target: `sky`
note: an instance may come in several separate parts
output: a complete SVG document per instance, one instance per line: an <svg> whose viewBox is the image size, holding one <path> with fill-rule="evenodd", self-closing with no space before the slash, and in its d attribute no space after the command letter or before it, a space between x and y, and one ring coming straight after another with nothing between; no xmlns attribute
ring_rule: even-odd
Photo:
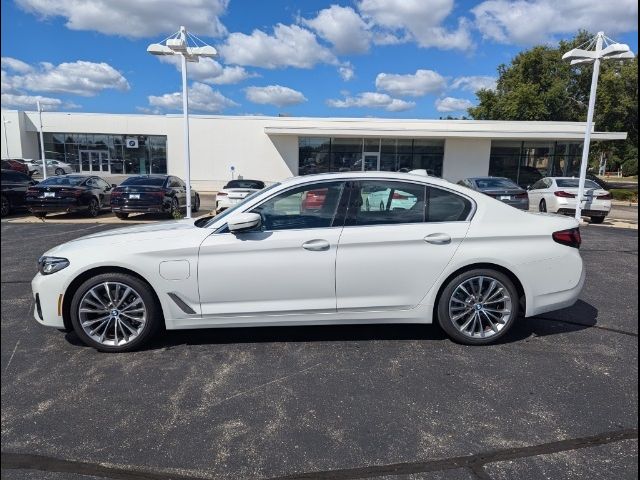
<svg viewBox="0 0 640 480"><path fill-rule="evenodd" d="M189 64L189 102L191 113L241 115L280 115L332 117L434 118L463 115L477 101L474 92L480 88L494 88L498 65L507 64L518 52L539 44L554 45L558 40L571 38L578 30L601 31L638 52L638 3L634 0L486 0L482 1L442 0L185 0L1 0L2 109L34 110L38 99L46 110L91 112L164 114L182 112L181 79L178 57L156 57L145 52L148 44L162 41L183 25L200 40L215 47L219 56Z"/></svg>

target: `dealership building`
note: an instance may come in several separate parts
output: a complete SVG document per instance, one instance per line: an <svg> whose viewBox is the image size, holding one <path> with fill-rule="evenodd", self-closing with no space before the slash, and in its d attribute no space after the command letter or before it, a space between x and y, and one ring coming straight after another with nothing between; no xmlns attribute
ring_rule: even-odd
<svg viewBox="0 0 640 480"><path fill-rule="evenodd" d="M325 118L191 115L190 123L191 178L193 187L202 191L215 191L231 179L240 177L275 182L294 175L351 170L382 170L391 171L423 169L454 182L466 177L491 175L510 177L524 186L540 175L573 175L578 174L585 124L572 122L441 120L362 118ZM128 175L166 173L184 177L184 148L183 119L181 115L158 115L42 112L42 125L46 158L66 162L79 172L114 178ZM40 155L38 112L2 110L2 158L39 159ZM592 140L625 140L627 133L593 131Z"/></svg>

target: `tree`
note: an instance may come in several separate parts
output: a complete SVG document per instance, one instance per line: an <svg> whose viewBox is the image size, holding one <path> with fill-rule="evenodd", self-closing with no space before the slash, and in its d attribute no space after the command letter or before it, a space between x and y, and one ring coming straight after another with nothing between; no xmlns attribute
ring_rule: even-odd
<svg viewBox="0 0 640 480"><path fill-rule="evenodd" d="M498 67L498 79L495 91L483 89L475 93L479 100L478 105L467 110L473 119L502 120L561 121L586 121L593 65L572 66L561 59L563 53L582 44L594 35L581 30L573 39L559 42L557 47L537 46L519 53L508 66L503 64ZM597 164L601 152L606 152L610 167L616 168L628 162L630 170L634 161L637 168L638 122L638 63L637 58L630 62L618 62L610 60L602 62L594 118L595 124L600 131L628 131L627 142L595 142L591 148L592 159Z"/></svg>

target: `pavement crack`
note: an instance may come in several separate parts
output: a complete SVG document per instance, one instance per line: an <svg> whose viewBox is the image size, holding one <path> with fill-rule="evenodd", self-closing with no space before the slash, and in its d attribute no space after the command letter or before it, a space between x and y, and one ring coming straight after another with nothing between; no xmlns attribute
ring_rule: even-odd
<svg viewBox="0 0 640 480"><path fill-rule="evenodd" d="M590 328L593 328L619 334L635 337L638 337L638 333L610 327L603 326L595 324L589 324L567 320L563 320L545 317L534 317L531 319L538 320L542 320L562 323Z"/></svg>
<svg viewBox="0 0 640 480"><path fill-rule="evenodd" d="M638 428L617 430L590 436L561 440L530 446L499 449L477 454L442 459L335 470L317 471L274 477L270 480L351 480L394 475L406 475L466 468L472 471L475 476L481 480L491 480L483 467L488 464L599 446L626 440L638 439ZM145 470L133 467L125 468L110 466L103 464L60 459L42 455L2 452L0 466L6 470L31 470L92 476L117 480L205 480L206 477L184 475L169 472Z"/></svg>

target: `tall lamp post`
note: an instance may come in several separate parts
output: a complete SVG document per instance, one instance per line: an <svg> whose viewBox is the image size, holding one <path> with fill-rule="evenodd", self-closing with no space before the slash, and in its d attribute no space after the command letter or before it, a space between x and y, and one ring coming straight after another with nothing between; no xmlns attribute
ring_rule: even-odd
<svg viewBox="0 0 640 480"><path fill-rule="evenodd" d="M604 34L604 32L599 32L596 36L583 44L579 47L571 50L563 55L562 59L570 62L571 65L594 63L590 92L587 117L587 121L581 162L579 184L575 217L579 222L581 219L582 205L584 198L584 189L588 163L589 150L593 123L593 118L600 64L602 60L627 60L632 59L636 56L631 51L628 45L615 42Z"/></svg>
<svg viewBox="0 0 640 480"><path fill-rule="evenodd" d="M3 124L5 145L6 154L6 158L8 159L10 158L9 153L8 141L7 130L7 124L11 123L11 121L10 120L6 120L5 115L2 115L2 120Z"/></svg>
<svg viewBox="0 0 640 480"><path fill-rule="evenodd" d="M43 141L43 135L42 112L42 107L40 101L37 101L37 108L39 116L39 134L41 155L42 167L42 171L43 179L47 180L47 167L46 160L45 149Z"/></svg>
<svg viewBox="0 0 640 480"><path fill-rule="evenodd" d="M198 62L200 57L213 57L217 56L217 52L215 48L207 44L194 35L187 32L185 27L181 25L180 30L159 43L150 44L147 49L148 53L159 56L168 55L179 55L181 59L182 87L182 93L184 124L184 143L186 194L186 218L191 218L191 193L190 160L189 131L188 104L187 62ZM189 46L189 40L191 40L193 45Z"/></svg>

